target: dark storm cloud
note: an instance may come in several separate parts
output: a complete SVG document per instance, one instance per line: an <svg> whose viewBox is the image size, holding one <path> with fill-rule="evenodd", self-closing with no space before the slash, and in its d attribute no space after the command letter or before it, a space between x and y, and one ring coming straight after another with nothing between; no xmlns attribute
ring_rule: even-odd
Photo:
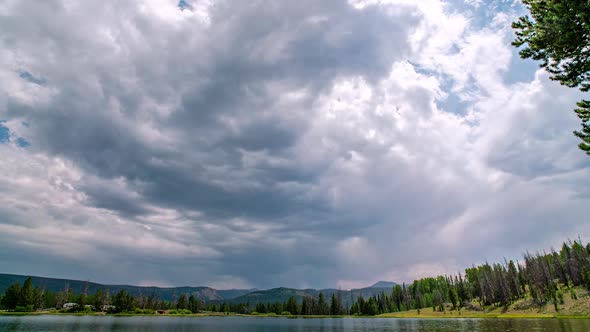
<svg viewBox="0 0 590 332"><path fill-rule="evenodd" d="M10 140L0 145L7 162L0 164L1 248L22 253L7 265L16 272L33 271L36 249L44 252L37 274L94 279L105 282L187 284L215 283L237 286L337 286L375 278L402 279L436 271L442 255L453 268L482 257L474 250L487 233L510 240L509 224L520 217L519 232L535 229L534 218L559 235L583 228L575 223L585 199L574 179L586 166L578 157L561 152L573 143L556 133L574 123L551 112L546 121L530 121L536 108L559 108L577 97L571 94L547 106L538 96L555 88L541 77L516 89L502 86L503 58L487 55L507 47L494 32L456 28L469 20L436 0L410 4L406 1L356 8L345 1L191 1L147 0L139 3L112 1L75 3L55 0L38 3L11 0L1 5L0 32L0 80L7 89L0 96L1 129L32 144L21 150ZM561 197L537 213L526 213L527 207L554 186ZM466 113L437 108L450 92L449 100L462 100ZM546 219L570 207L563 224ZM522 126L523 141L507 124ZM90 265L77 256L86 254L97 258ZM549 182L534 182L542 175L550 175ZM547 241L552 236L538 233L537 238ZM525 113L517 100L528 102ZM553 135L544 130L553 124ZM437 251L423 245L432 242Z"/></svg>
<svg viewBox="0 0 590 332"><path fill-rule="evenodd" d="M211 26L206 29L206 36L192 44L193 29L189 26L175 34L157 30L155 23L149 22L131 6L116 9L107 4L97 15L115 14L111 34L118 36L112 47L126 48L129 59L100 56L102 42L81 40L81 45L69 41L98 32L104 22L94 19L81 31L67 31L65 25L51 28L45 38L62 47L52 49L51 57L71 60L72 71L50 78L59 89L58 97L42 111L27 115L33 126L41 148L73 160L104 179L124 177L131 184L141 182L143 188L136 188L151 204L164 204L169 207L195 209L212 215L266 217L292 214L288 207L297 208L295 198L271 187L278 181L310 181L310 174L299 174L295 168L280 168L250 169L242 165L240 149L269 151L270 155L287 156L297 137L311 119L304 108L310 108L315 94L329 87L333 78L344 75L362 75L373 79L386 73L390 63L405 53L404 40L413 18L411 12L400 10L405 16L390 17L376 8L358 11L341 1L279 4L260 2L236 4L216 3L211 13ZM170 130L178 139L170 149L144 140L128 129L129 122L142 121L142 114L152 111L141 104L145 98L164 99L167 92L181 101L168 117L148 114L155 129ZM275 111L298 114L286 122L278 115L267 115L284 89L305 89L306 95L300 103ZM128 213L125 204L115 205L116 197L89 188L88 193L96 205ZM238 184L242 181L258 182L254 188L234 192L215 184L218 177L234 177ZM126 35L139 28L140 37L146 44L137 49ZM66 16L66 8L53 7L59 16ZM211 174L209 168L224 168L219 174ZM32 14L47 22L37 8ZM153 52L148 59L145 48ZM5 31L18 36L20 31ZM178 54L187 54L181 62Z"/></svg>

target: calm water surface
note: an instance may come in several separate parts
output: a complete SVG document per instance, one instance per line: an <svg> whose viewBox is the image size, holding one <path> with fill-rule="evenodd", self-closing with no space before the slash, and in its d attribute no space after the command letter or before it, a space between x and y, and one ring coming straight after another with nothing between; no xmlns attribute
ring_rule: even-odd
<svg viewBox="0 0 590 332"><path fill-rule="evenodd" d="M244 332L265 331L282 332L317 331L331 332L352 331L393 331L416 332L436 331L503 332L515 331L548 332L590 332L590 320L527 319L512 320L508 319L381 319L377 318L357 319L350 318L322 319L306 319L231 317L201 317L197 318L183 317L126 317L66 316L0 316L0 332L57 332L92 331L188 331L209 332L213 331Z"/></svg>

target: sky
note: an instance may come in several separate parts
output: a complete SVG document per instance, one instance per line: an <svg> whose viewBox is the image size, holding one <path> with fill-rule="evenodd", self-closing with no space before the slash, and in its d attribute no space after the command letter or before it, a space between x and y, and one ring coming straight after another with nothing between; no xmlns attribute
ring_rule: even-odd
<svg viewBox="0 0 590 332"><path fill-rule="evenodd" d="M407 282L421 277L460 272L474 264L520 258L525 251L548 250L569 239L590 240L590 224L586 221L590 197L590 158L577 148L578 140L571 132L581 126L572 109L584 94L557 84L531 60L522 60L510 42L514 37L509 24L526 11L518 1L486 0L401 0L297 1L149 0L137 1L3 0L0 6L0 272L88 280L104 283L168 286L205 285L217 288L326 287L365 287L379 280Z"/></svg>

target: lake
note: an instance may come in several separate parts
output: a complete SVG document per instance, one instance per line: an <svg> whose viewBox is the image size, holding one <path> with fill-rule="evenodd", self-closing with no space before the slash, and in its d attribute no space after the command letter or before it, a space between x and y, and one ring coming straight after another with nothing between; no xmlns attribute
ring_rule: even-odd
<svg viewBox="0 0 590 332"><path fill-rule="evenodd" d="M590 320L583 319L573 320L547 319L405 319L383 318L346 318L304 319L240 317L148 317L76 316L59 316L45 315L43 316L0 316L0 332L59 332L92 331L106 332L115 331L186 331L209 332L215 331L240 332L269 331L276 332L321 331L328 332L353 331L357 332L386 331L421 332L433 331L498 332L520 331L551 332L590 332Z"/></svg>

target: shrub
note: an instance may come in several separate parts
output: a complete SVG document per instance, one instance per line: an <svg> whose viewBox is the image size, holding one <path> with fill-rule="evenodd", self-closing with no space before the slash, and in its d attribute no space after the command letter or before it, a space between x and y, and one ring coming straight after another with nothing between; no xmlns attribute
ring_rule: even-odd
<svg viewBox="0 0 590 332"><path fill-rule="evenodd" d="M570 295L571 299L576 300L577 300L577 295L575 290L572 286L572 288L570 288Z"/></svg>
<svg viewBox="0 0 590 332"><path fill-rule="evenodd" d="M189 310L185 309L173 309L168 312L168 313L172 315L188 315L193 313Z"/></svg>
<svg viewBox="0 0 590 332"><path fill-rule="evenodd" d="M18 306L13 310L16 312L33 312L34 310L34 309L33 305L30 305L26 306Z"/></svg>
<svg viewBox="0 0 590 332"><path fill-rule="evenodd" d="M289 316L292 315L291 312L287 311L283 311L282 313L281 311L281 315Z"/></svg>

